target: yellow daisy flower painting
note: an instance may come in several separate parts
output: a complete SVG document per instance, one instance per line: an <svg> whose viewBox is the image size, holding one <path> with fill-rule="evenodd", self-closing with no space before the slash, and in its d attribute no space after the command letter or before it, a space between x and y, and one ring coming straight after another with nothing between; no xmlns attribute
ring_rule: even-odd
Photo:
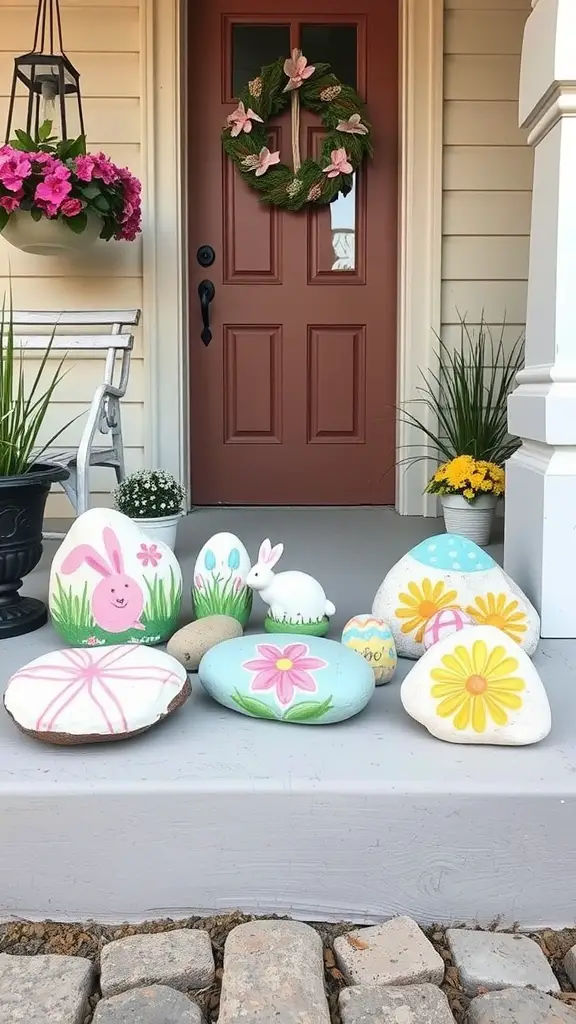
<svg viewBox="0 0 576 1024"><path fill-rule="evenodd" d="M429 578L424 578L419 585L412 581L407 584L408 593L400 593L398 599L400 606L394 611L397 618L404 621L401 627L402 633L409 634L415 632L415 642L422 643L424 629L429 619L442 609L457 607L457 590L446 590L446 585L444 581L440 580L433 584Z"/></svg>
<svg viewBox="0 0 576 1024"><path fill-rule="evenodd" d="M464 730L470 727L478 734L483 734L489 721L500 727L507 725L509 720L508 711L518 711L524 706L520 695L526 688L525 681L515 674L520 666L516 658L510 657L503 646L489 647L484 640L476 640L470 649L462 645L457 646L453 652L442 657L440 667L432 669L431 674L434 684L430 690L432 698L439 700L436 710L437 716L453 719L452 724L457 730Z"/></svg>
<svg viewBox="0 0 576 1024"><path fill-rule="evenodd" d="M528 622L527 615L522 610L518 600L509 600L509 595L489 593L484 596L476 596L474 604L466 608L466 612L473 618L478 625L489 625L500 629L504 632L513 640L521 644L528 629Z"/></svg>

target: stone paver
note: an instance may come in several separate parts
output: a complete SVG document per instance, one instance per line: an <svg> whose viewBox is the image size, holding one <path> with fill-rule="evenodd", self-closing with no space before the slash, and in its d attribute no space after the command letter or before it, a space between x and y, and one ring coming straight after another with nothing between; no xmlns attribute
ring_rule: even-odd
<svg viewBox="0 0 576 1024"><path fill-rule="evenodd" d="M318 934L306 924L294 921L270 921L263 920L240 925L231 931L225 943L223 980L218 1024L309 1024L331 1024L324 988L324 968L322 942Z"/></svg>
<svg viewBox="0 0 576 1024"><path fill-rule="evenodd" d="M441 984L444 977L444 962L415 921L406 917L397 917L382 925L365 928L337 938L334 943L334 950L338 966L349 984L405 985L424 983Z"/></svg>
<svg viewBox="0 0 576 1024"><path fill-rule="evenodd" d="M46 955L27 956L0 954L0 1024L82 1024L87 1010L87 1001L93 977L93 967L88 959L70 956Z"/></svg>
<svg viewBox="0 0 576 1024"><path fill-rule="evenodd" d="M141 986L166 985L179 990L200 989L208 986L213 982L215 967L209 934L202 930L191 930L181 929L163 933L135 935L114 941L103 947L101 954L101 989L103 998Z"/></svg>
<svg viewBox="0 0 576 1024"><path fill-rule="evenodd" d="M339 1002L342 1024L455 1024L446 996L433 983L421 985L395 987L373 986L354 986L341 992Z"/></svg>
<svg viewBox="0 0 576 1024"><path fill-rule="evenodd" d="M564 967L573 986L576 988L576 945L569 950L564 959Z"/></svg>
<svg viewBox="0 0 576 1024"><path fill-rule="evenodd" d="M453 929L449 929L446 934L455 966L458 970L464 991L469 995L477 995L480 989L497 990L501 989L530 987L542 992L560 992L560 986L546 958L537 943L523 935Z"/></svg>
<svg viewBox="0 0 576 1024"><path fill-rule="evenodd" d="M576 1024L576 1011L564 1003L547 995L525 989L507 989L502 991L490 993L476 997L470 1004L467 1020L469 1024Z"/></svg>
<svg viewBox="0 0 576 1024"><path fill-rule="evenodd" d="M165 986L156 985L131 990L100 1001L97 1005L93 1019L93 1024L203 1024L200 1008L181 992Z"/></svg>

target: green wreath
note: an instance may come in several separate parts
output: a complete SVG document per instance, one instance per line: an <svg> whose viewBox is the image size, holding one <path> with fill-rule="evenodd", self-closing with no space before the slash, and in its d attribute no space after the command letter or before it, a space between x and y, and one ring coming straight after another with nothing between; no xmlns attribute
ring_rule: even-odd
<svg viewBox="0 0 576 1024"><path fill-rule="evenodd" d="M261 193L261 201L293 211L298 211L308 204L324 204L332 202L339 194L347 195L352 188L353 176L365 156L372 155L371 128L363 114L363 103L355 89L340 82L331 72L328 64L308 65L307 59L296 49L288 60L281 58L262 68L258 77L250 81L240 94L238 106L228 117L222 136L223 149L235 164L246 182ZM280 162L279 152L271 153L267 146L268 138L267 121L285 108L290 98L291 103L293 169ZM300 104L306 109L318 114L327 133L322 145L320 161L306 159L301 164L299 148L299 122Z"/></svg>

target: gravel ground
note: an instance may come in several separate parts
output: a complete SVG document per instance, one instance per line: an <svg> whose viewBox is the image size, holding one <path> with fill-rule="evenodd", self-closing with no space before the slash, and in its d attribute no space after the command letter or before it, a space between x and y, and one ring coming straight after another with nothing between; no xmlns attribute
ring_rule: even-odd
<svg viewBox="0 0 576 1024"><path fill-rule="evenodd" d="M202 1008L208 1022L216 1022L218 1014L224 945L228 933L236 926L256 918L236 913L203 918L193 917L176 921L167 919L136 925L125 924L116 926L100 925L94 923L74 924L16 922L0 925L0 952L30 955L46 953L86 956L98 964L100 950L107 942L130 935L168 931L178 928L203 928L211 937L217 967L215 983L207 990L193 995ZM576 929L565 929L561 931L546 930L530 934L539 944L549 960L562 988L561 998L576 1008L576 995L562 966L563 957L576 942ZM344 979L336 966L332 945L335 938L357 927L350 924L325 924L311 923L323 939L326 973L326 986L333 1024L340 1024L337 1002L339 992L344 986ZM447 996L457 1024L463 1024L469 999L461 992L457 972L452 963L443 928L434 927L426 930L426 934L445 961L446 975L442 988ZM92 1007L83 1024L89 1024L99 996L91 997ZM496 922L492 930L499 930Z"/></svg>

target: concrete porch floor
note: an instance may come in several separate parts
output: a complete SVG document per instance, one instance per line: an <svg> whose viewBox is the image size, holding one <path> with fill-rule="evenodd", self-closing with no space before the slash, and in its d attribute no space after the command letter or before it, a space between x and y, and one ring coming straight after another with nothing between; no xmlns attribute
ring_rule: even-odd
<svg viewBox="0 0 576 1024"><path fill-rule="evenodd" d="M246 718L213 704L194 680L192 697L181 711L148 733L126 742L67 749L45 746L19 733L5 714L0 712L0 916L111 921L214 912L236 908L255 913L288 913L301 919L373 922L406 912L421 922L518 923L522 928L574 925L576 774L576 642L543 641L535 658L552 702L553 730L545 742L530 748L467 747L440 743L404 714L398 684L413 663L402 662L394 682L378 689L368 708L356 719L331 727L282 726ZM180 525L178 552L185 575L184 621L190 616L189 587L195 555L211 533L230 529L243 539L253 559L264 536L286 543L281 568L303 568L318 576L338 610L331 634L335 639L349 615L370 610L373 595L389 567L416 542L443 529L439 521L401 518L388 508L197 510ZM30 636L2 642L0 650L3 681L24 662L61 645L49 625ZM24 583L27 594L46 597L50 559L57 545L47 541L42 566ZM265 609L257 597L251 629L258 629Z"/></svg>

